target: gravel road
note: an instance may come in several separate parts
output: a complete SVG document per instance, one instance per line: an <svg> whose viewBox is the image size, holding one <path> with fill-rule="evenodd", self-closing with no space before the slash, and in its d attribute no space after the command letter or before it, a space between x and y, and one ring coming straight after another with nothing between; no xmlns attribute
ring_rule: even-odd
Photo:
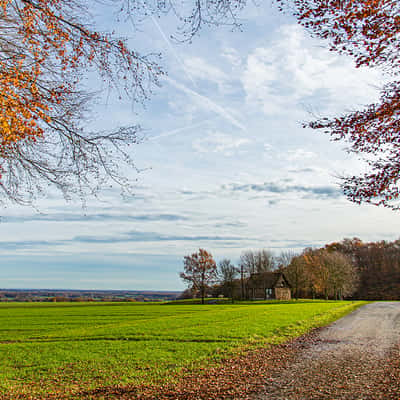
<svg viewBox="0 0 400 400"><path fill-rule="evenodd" d="M317 333L304 347L289 364L268 378L263 392L253 398L259 400L311 400L315 399L344 400L362 400L371 399L400 400L400 302L377 302L366 305Z"/></svg>

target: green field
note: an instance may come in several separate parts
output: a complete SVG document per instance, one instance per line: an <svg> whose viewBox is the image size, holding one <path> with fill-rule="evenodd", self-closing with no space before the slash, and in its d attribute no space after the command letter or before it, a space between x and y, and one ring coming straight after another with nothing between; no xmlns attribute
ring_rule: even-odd
<svg viewBox="0 0 400 400"><path fill-rule="evenodd" d="M229 357L241 351L271 343L277 343L302 334L314 327L325 325L364 303L360 302L293 301L284 303L272 302L201 305L196 304L124 303L0 303L0 396L14 398L23 393L38 397L47 393L72 393L103 386L156 383L174 379L182 368L196 368L217 363L219 359Z"/></svg>

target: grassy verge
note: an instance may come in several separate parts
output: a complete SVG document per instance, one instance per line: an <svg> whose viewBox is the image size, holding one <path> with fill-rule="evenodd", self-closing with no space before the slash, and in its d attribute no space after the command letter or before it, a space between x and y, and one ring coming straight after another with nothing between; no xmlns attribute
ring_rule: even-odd
<svg viewBox="0 0 400 400"><path fill-rule="evenodd" d="M14 398L26 394L35 398L52 393L70 393L107 386L139 385L173 381L182 370L202 368L216 364L222 359L251 349L281 342L305 333L313 328L325 325L357 308L366 302L294 301L203 305L181 304L104 303L60 303L0 304L0 396Z"/></svg>

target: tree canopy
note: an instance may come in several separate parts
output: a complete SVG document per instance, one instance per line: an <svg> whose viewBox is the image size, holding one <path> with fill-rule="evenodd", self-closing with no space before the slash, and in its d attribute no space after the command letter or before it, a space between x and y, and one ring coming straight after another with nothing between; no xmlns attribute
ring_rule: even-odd
<svg viewBox="0 0 400 400"><path fill-rule="evenodd" d="M84 195L106 181L115 181L122 185L126 183L125 179L119 172L119 162L134 164L125 150L126 145L137 142L138 126L120 127L111 132L89 132L83 127L92 94L83 89L83 79L87 71L95 71L112 88L121 87L136 100L140 101L147 98L152 85L156 84L161 71L152 56L145 56L128 49L124 40L107 33L99 33L92 29L92 21L84 2L75 0L0 0L0 130L1 134L0 151L0 187L6 197L15 201L28 202L47 184L55 185L67 196L74 192Z"/></svg>
<svg viewBox="0 0 400 400"><path fill-rule="evenodd" d="M211 254L204 249L199 248L199 251L184 257L184 271L180 275L182 280L190 285L192 292L199 292L203 305L206 292L208 286L217 280L217 266Z"/></svg>
<svg viewBox="0 0 400 400"><path fill-rule="evenodd" d="M314 297L314 296L335 299L340 299L351 296L357 290L358 280L358 276L356 268L353 264L350 257L338 251L334 251L325 249L313 249L307 248L300 255L293 258L291 262L284 270L288 278L292 285L295 297L303 296Z"/></svg>
<svg viewBox="0 0 400 400"><path fill-rule="evenodd" d="M400 293L400 240L391 241L364 242L357 238L353 238L331 243L324 247L329 252L338 252L345 255L350 258L358 273L359 277L359 286L353 297L373 300L378 299L388 300L399 299Z"/></svg>

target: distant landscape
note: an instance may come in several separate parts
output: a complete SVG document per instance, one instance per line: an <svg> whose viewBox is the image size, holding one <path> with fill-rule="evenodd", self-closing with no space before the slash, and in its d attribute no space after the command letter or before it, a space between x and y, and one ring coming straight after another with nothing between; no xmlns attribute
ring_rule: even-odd
<svg viewBox="0 0 400 400"><path fill-rule="evenodd" d="M30 301L34 302L39 301L59 302L68 301L152 301L161 301L174 300L182 293L178 291L166 291L114 290L89 290L55 289L0 289L0 302L7 302L12 301L23 302Z"/></svg>

